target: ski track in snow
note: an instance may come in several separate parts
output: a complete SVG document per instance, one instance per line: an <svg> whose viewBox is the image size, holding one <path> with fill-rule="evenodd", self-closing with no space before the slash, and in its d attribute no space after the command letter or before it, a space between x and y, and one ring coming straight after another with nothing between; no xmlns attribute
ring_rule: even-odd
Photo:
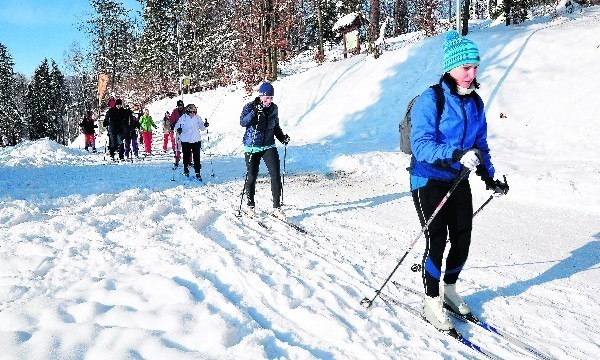
<svg viewBox="0 0 600 360"><path fill-rule="evenodd" d="M145 188L142 184L115 194L70 195L66 197L3 201L0 234L5 240L0 251L1 296L0 337L2 357L18 357L19 352L37 358L78 354L152 357L156 356L250 358L355 358L438 357L441 352L453 358L472 358L474 354L378 299L368 312L358 302L378 288L419 230L410 195L392 181L345 175L338 176L300 175L286 177L287 214L311 233L305 236L274 220L265 218L272 230L266 230L249 218L236 218L241 181L200 185L178 176L175 185L170 180L170 170L165 162L162 176L172 187L161 190ZM588 356L597 352L599 240L585 235L597 224L598 214L583 214L571 208L561 212L535 204L514 204L508 197L494 200L475 220L471 259L461 278L466 299L483 318L559 358ZM420 290L420 277L408 269L423 254L420 240L393 278ZM508 358L516 353L507 352L498 340L464 326L458 328ZM104 176L118 176L135 172L153 172L135 165L106 166ZM258 180L257 199L261 208L271 192L267 178ZM397 295L419 310L420 301L398 292ZM578 240L565 247L559 240L565 235ZM562 351L565 340L575 348ZM502 232L488 227L506 227ZM525 306L528 311L510 311ZM394 211L398 216L383 216Z"/></svg>
<svg viewBox="0 0 600 360"><path fill-rule="evenodd" d="M473 359L477 355L402 310L377 298L369 311L360 306L360 299L373 296L420 231L408 184L408 157L397 152L397 113L417 89L428 87L440 65L430 54L441 54L440 36L384 53L372 67L374 60L361 55L281 79L276 86L284 127L298 143L288 149L287 167L298 172L285 175L284 200L286 214L310 233L305 236L266 216L267 230L251 219L236 217L245 171L240 145L239 110L246 98L224 89L192 96L205 115L215 113L215 118L236 121L211 121L211 140L202 143L219 156L202 157L204 185L171 170L171 158L163 155L127 163L108 164L104 153L90 154L43 140L0 149L0 330L0 359ZM567 21L480 30L471 34L482 50L482 93L490 127L490 141L499 175L508 172L511 189L507 196L493 200L474 220L470 257L460 277L460 291L481 319L557 359L600 359L600 227L597 143L596 108L572 106L574 97L564 96L564 87L579 89L577 101L595 91L589 80L597 76L599 7L593 7ZM457 323L457 329L502 358L532 358L528 354L475 327ZM411 272L410 266L421 261L425 241L422 237L391 279L422 292L420 274ZM257 186L257 205L264 215L270 210L270 186L263 167ZM388 286L383 291L420 312L421 298ZM480 180L471 178L475 208L489 197ZM171 98L150 105L152 115L174 108ZM583 126L564 131L565 118L581 119ZM158 130L154 138L155 149L162 142ZM507 119L497 120L498 112L509 114ZM98 150L103 150L104 138L98 138ZM583 37L581 28L594 33ZM548 97L557 103L546 107Z"/></svg>

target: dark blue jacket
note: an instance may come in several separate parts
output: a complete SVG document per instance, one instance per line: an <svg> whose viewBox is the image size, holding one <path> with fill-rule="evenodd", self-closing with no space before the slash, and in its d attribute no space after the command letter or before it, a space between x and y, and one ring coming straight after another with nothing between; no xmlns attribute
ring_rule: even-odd
<svg viewBox="0 0 600 360"><path fill-rule="evenodd" d="M424 178L452 182L460 172L461 165L458 161L464 152L470 149L476 148L480 150L483 158L482 164L478 167L477 172L483 179L493 178L495 170L492 164L487 141L487 124L483 104L480 97L474 93L462 96L451 90L446 82L442 80L445 102L443 111L438 121L434 90L429 88L417 99L411 111L411 119L412 123L411 140L412 156L410 170L410 175Z"/></svg>
<svg viewBox="0 0 600 360"><path fill-rule="evenodd" d="M243 109L240 118L240 125L246 128L243 139L243 144L248 147L261 147L273 145L275 144L275 137L282 143L284 139L284 133L279 125L278 108L276 104L272 102L269 107L264 109L266 120L259 123L258 122L257 112L253 101L246 104Z"/></svg>

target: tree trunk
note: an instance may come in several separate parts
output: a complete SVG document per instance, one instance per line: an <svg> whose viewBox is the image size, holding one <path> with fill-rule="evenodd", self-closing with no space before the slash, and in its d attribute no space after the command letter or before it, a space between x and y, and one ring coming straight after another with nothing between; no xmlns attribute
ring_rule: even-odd
<svg viewBox="0 0 600 360"><path fill-rule="evenodd" d="M318 58L323 60L324 56L323 38L322 19L321 4L321 0L314 0L315 8L316 14L317 12L318 32Z"/></svg>
<svg viewBox="0 0 600 360"><path fill-rule="evenodd" d="M511 21L510 15L512 7L513 0L504 0L503 3L504 12L505 18L505 25L508 26L510 25Z"/></svg>
<svg viewBox="0 0 600 360"><path fill-rule="evenodd" d="M468 33L468 23L470 16L470 0L464 0L463 9L462 24L461 35L465 37Z"/></svg>
<svg viewBox="0 0 600 360"><path fill-rule="evenodd" d="M379 0L371 0L370 24L369 29L369 41L372 45L378 37L379 33L380 11Z"/></svg>

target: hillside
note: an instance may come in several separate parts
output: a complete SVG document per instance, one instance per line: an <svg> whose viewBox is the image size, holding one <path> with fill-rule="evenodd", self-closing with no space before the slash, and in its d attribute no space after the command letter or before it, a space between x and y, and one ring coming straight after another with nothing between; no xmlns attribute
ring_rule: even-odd
<svg viewBox="0 0 600 360"><path fill-rule="evenodd" d="M169 157L157 156L139 162L107 165L103 154L86 154L76 141L69 149L46 139L0 150L0 328L0 359L472 359L478 354L434 330L399 307L377 299L369 311L360 306L360 299L373 296L420 230L408 187L407 156L398 152L398 123L409 100L441 76L442 36L419 41L409 36L389 40L390 49L377 60L361 55L325 64L285 77L274 84L283 129L293 138L288 148L278 148L286 163L284 202L287 215L310 233L302 234L266 217L267 228L235 216L245 175L239 120L240 109L249 98L240 90L231 88L184 96L211 122L202 157L204 185L172 172ZM490 202L474 220L472 251L458 286L477 314L552 359L600 359L600 228L600 151L595 144L600 136L599 107L594 88L600 69L600 7L592 7L570 17L540 20L517 27L479 25L469 36L479 45L482 56L479 80L489 122L490 146L498 174L506 174L511 188L508 195ZM536 358L532 354L474 327L457 323L458 330L502 359ZM424 253L421 238L392 279L420 293L421 277L409 269ZM420 297L390 285L383 292L419 311ZM270 204L268 177L258 180L257 207L268 212ZM149 106L156 120L175 106L175 100L161 100ZM471 177L475 207L489 198L482 182Z"/></svg>

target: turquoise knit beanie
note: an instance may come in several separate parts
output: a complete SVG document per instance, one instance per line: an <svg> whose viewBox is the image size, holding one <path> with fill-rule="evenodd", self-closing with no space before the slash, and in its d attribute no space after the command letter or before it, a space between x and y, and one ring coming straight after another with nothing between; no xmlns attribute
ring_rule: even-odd
<svg viewBox="0 0 600 360"><path fill-rule="evenodd" d="M467 64L473 64L478 65L480 62L479 52L477 46L470 40L459 35L457 31L451 30L446 33L445 42L443 46L444 54L443 64L445 73L457 67Z"/></svg>

